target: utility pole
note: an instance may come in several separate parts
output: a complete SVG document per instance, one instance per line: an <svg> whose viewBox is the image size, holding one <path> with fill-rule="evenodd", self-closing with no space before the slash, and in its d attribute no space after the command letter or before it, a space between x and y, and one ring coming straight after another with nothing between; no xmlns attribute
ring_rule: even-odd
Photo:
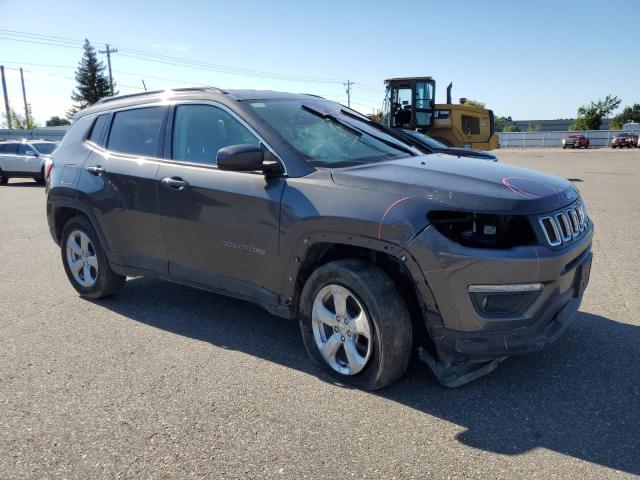
<svg viewBox="0 0 640 480"><path fill-rule="evenodd" d="M141 79L143 86L145 91L147 91L147 88L145 83L143 79Z"/></svg>
<svg viewBox="0 0 640 480"><path fill-rule="evenodd" d="M348 79L346 83L342 83L348 88L346 88L346 92L348 97L348 107L350 108L351 91L351 87L354 83L349 80Z"/></svg>
<svg viewBox="0 0 640 480"><path fill-rule="evenodd" d="M12 130L13 126L12 117L10 111L6 84L4 67L3 64L0 68L1 81L3 90L5 107L6 113L7 123L7 127Z"/></svg>
<svg viewBox="0 0 640 480"><path fill-rule="evenodd" d="M24 82L23 71L22 67L20 67L20 73L22 90L24 106L27 129L30 123L29 112L26 96L25 86Z"/></svg>
<svg viewBox="0 0 640 480"><path fill-rule="evenodd" d="M114 93L114 88L113 83L112 72L110 56L111 53L116 53L119 51L116 49L111 49L109 45L110 44L106 44L106 50L102 51L99 51L99 53L108 55L107 56L108 67L110 86L111 94L113 97Z"/></svg>

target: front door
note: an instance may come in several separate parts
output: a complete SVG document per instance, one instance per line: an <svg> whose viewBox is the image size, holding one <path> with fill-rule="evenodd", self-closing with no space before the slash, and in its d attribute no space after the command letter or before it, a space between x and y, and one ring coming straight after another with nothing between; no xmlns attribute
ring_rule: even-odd
<svg viewBox="0 0 640 480"><path fill-rule="evenodd" d="M222 171L217 169L216 160L218 150L229 145L242 144L259 144L260 140L249 128L227 109L221 106L208 104L181 104L176 106L170 123L172 131L171 148L157 175L161 221L170 274L177 278L202 284L234 294L270 298L275 289L272 272L277 263L279 230L280 202L285 183L284 178L267 178L262 173Z"/></svg>
<svg viewBox="0 0 640 480"><path fill-rule="evenodd" d="M40 173L41 167L41 163L38 157L38 153L28 144L22 143L19 147L18 153L19 159L19 167L17 170L24 173L32 173L36 174Z"/></svg>

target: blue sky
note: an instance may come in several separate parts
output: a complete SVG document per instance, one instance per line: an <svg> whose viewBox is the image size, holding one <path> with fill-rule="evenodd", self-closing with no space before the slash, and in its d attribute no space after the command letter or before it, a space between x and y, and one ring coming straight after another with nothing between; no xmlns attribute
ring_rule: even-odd
<svg viewBox="0 0 640 480"><path fill-rule="evenodd" d="M86 36L100 48L105 41L123 48L111 58L120 93L140 91L143 78L149 88L206 84L229 88L252 88L314 93L346 103L344 80L356 81L352 94L353 106L366 114L382 104L384 78L395 76L430 75L438 81L437 100L443 102L447 83L454 81L453 98L464 96L486 102L498 115L510 115L515 119L546 119L574 117L579 105L611 93L621 97L624 105L640 102L640 4L628 1L533 2L429 1L388 2L368 1L183 1L44 1L0 0L0 63L11 69L24 67L27 92L36 120L42 123L51 115L63 115L71 105L74 70L81 55L80 43ZM149 56L132 54L131 49L228 67L315 79L306 81L227 73L214 69L205 70L149 61ZM13 41L7 30L72 39L68 47ZM23 108L17 71L7 70L9 96L14 109Z"/></svg>

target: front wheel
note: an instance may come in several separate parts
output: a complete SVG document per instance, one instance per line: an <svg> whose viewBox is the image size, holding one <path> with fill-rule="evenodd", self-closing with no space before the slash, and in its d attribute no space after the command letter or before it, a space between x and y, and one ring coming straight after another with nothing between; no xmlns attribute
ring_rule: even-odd
<svg viewBox="0 0 640 480"><path fill-rule="evenodd" d="M69 220L63 228L61 240L61 252L64 268L68 278L72 285L81 296L96 299L115 294L124 286L126 278L112 271L109 265L108 260L95 231L86 217L78 216Z"/></svg>
<svg viewBox="0 0 640 480"><path fill-rule="evenodd" d="M8 178L0 168L0 185L6 185L8 182Z"/></svg>
<svg viewBox="0 0 640 480"><path fill-rule="evenodd" d="M327 263L316 270L307 281L302 292L300 312L300 326L305 347L310 357L317 362L324 371L338 380L368 390L380 389L398 380L406 370L410 358L412 342L412 326L408 310L393 281L376 265L357 259L348 259Z"/></svg>

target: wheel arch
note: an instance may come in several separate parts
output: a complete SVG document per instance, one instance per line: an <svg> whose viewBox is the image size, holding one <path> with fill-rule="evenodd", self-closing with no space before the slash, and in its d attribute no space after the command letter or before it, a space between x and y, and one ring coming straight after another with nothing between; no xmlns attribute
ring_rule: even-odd
<svg viewBox="0 0 640 480"><path fill-rule="evenodd" d="M408 252L398 245L372 238L326 234L317 234L315 240L312 235L305 238L305 248L301 255L292 258L293 266L288 276L287 302L297 309L300 305L300 297L306 281L317 268L331 261L352 258L360 258L377 266L393 280L410 313L415 344L434 351L430 327L427 318L427 311L438 311L432 292L416 262Z"/></svg>
<svg viewBox="0 0 640 480"><path fill-rule="evenodd" d="M58 246L61 242L61 235L65 225L69 220L75 216L80 216L84 217L88 220L98 236L100 242L108 257L110 256L110 252L109 245L104 236L99 224L89 210L82 205L70 199L66 199L62 201L56 201L51 208L51 233Z"/></svg>

